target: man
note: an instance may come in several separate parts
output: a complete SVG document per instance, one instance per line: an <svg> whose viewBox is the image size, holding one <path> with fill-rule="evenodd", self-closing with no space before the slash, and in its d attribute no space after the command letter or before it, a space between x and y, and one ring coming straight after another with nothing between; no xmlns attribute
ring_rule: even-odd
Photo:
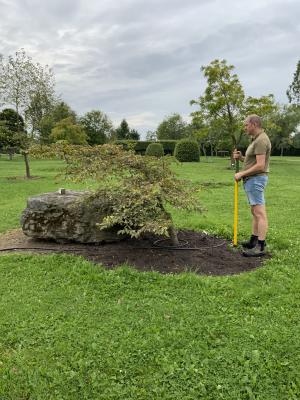
<svg viewBox="0 0 300 400"><path fill-rule="evenodd" d="M235 174L235 180L239 181L243 178L244 185L244 189L248 198L248 201L251 207L251 212L253 217L252 222L252 234L249 241L242 244L245 249L243 252L244 255L249 257L262 256L265 254L265 241L268 228L268 223L265 205L264 192L265 187L268 181L269 161L271 150L271 143L267 135L262 128L261 118L256 115L251 115L246 118L244 125L246 133L251 137L251 142L247 149L246 153L244 158L241 152L235 149L233 155L234 159L245 162L242 171Z"/></svg>

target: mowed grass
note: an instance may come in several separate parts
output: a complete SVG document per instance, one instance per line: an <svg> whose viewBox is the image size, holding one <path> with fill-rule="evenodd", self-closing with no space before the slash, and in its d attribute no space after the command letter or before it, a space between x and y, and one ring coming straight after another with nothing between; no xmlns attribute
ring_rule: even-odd
<svg viewBox="0 0 300 400"><path fill-rule="evenodd" d="M226 399L295 400L300 398L300 337L299 310L300 302L299 205L300 187L299 182L300 158L272 158L272 172L267 191L270 231L268 240L273 256L264 266L250 273L227 277L204 277L190 273L163 276L156 273L140 273L125 265L111 272L92 264L79 257L64 255L39 256L27 254L1 255L0 261L0 399L179 399ZM203 215L172 211L178 227L208 231L230 238L232 234L233 194L233 172L226 169L229 160L217 159L210 163L204 162L175 166L180 176L191 179L202 188L198 195L207 210ZM1 156L0 161L0 228L2 232L17 227L20 213L29 195L55 190L60 187L76 187L61 180L55 183L52 179L62 165L54 161L32 161L32 174L43 178L33 181L7 180L7 176L24 175L22 160L7 161ZM240 186L240 235L245 238L249 233L251 219L245 197Z"/></svg>
<svg viewBox="0 0 300 400"><path fill-rule="evenodd" d="M61 187L72 188L80 188L84 185L75 185L64 181L62 177L57 176L63 172L63 162L58 160L45 160L41 161L35 160L30 160L30 168L33 179L29 180L24 180L25 172L25 165L22 156L15 155L13 161L9 161L6 155L2 154L0 158L0 233L20 226L20 218L22 210L26 207L26 202L28 197L34 195L57 190Z"/></svg>

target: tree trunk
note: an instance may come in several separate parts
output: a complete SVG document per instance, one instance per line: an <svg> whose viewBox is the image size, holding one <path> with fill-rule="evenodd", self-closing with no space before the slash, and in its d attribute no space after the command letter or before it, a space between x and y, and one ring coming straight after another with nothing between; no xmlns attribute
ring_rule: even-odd
<svg viewBox="0 0 300 400"><path fill-rule="evenodd" d="M26 177L27 179L31 179L30 170L29 164L28 153L27 151L22 151L22 156L23 154L26 168Z"/></svg>
<svg viewBox="0 0 300 400"><path fill-rule="evenodd" d="M173 246L178 246L179 244L178 235L177 237L177 232L173 225L168 228L168 232L170 236L171 241Z"/></svg>
<svg viewBox="0 0 300 400"><path fill-rule="evenodd" d="M284 149L282 145L281 147L281 153L280 155L282 158L283 154Z"/></svg>
<svg viewBox="0 0 300 400"><path fill-rule="evenodd" d="M179 244L178 235L177 237L177 232L173 224L171 213L165 210L162 199L160 197L160 203L162 210L163 210L170 221L171 225L168 228L168 233L170 237L172 245L173 246L178 246Z"/></svg>
<svg viewBox="0 0 300 400"><path fill-rule="evenodd" d="M18 102L16 102L16 106L17 120L17 131L19 134L19 121L20 123L19 118L19 107Z"/></svg>
<svg viewBox="0 0 300 400"><path fill-rule="evenodd" d="M10 161L14 160L13 159L13 157L14 151L11 149L13 148L8 148L7 151L8 156Z"/></svg>

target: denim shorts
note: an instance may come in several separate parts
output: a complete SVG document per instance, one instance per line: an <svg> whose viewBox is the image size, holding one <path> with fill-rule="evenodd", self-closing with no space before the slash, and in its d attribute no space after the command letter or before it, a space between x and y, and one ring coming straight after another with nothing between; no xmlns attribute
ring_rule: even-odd
<svg viewBox="0 0 300 400"><path fill-rule="evenodd" d="M268 181L268 176L266 175L262 175L260 176L254 176L247 179L243 183L246 194L250 205L265 205L264 190Z"/></svg>

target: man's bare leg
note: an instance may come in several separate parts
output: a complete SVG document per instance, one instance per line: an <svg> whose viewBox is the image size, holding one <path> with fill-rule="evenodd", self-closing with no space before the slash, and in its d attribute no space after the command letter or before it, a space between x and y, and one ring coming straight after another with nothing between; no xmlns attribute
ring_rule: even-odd
<svg viewBox="0 0 300 400"><path fill-rule="evenodd" d="M265 205L256 205L251 207L251 209L253 216L253 224L252 226L253 230L253 234L257 236L259 240L265 240L268 229L268 222L266 210Z"/></svg>

